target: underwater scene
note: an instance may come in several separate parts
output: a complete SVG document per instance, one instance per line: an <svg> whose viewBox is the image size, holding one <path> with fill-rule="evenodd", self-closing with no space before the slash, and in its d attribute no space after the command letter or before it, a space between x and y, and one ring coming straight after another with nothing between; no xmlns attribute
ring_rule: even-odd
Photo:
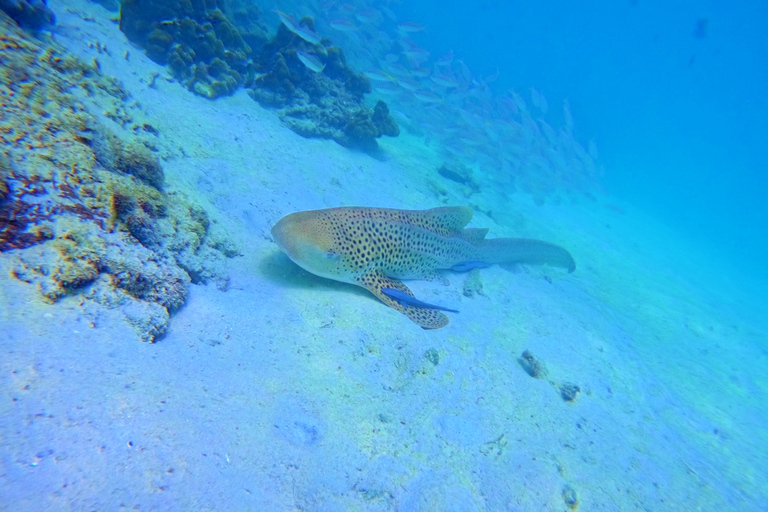
<svg viewBox="0 0 768 512"><path fill-rule="evenodd" d="M768 3L703 0L546 0L541 2L424 0L0 0L0 511L304 511L309 512L768 511L768 103Z"/></svg>

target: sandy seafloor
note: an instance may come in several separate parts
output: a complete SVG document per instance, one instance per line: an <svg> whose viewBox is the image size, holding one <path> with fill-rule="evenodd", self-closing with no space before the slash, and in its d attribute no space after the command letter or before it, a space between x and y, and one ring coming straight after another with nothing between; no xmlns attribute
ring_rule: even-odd
<svg viewBox="0 0 768 512"><path fill-rule="evenodd" d="M213 102L187 92L125 40L108 12L86 1L50 2L64 30L57 40L88 61L97 56L105 73L121 79L161 134L160 143L172 157L163 162L168 189L184 191L200 203L242 248L243 256L228 260L229 290L192 284L187 304L172 318L169 333L156 344L141 343L116 309L85 315L76 296L47 305L32 286L8 277L11 254L0 254L0 390L0 510L114 510L497 511L567 510L563 490L574 490L580 510L765 510L768 502L768 387L766 329L760 323L759 294L730 276L686 239L627 206L607 197L538 207L522 192L508 196L488 182L469 201L494 216L477 213L471 226L491 228L490 236L536 237L561 244L573 252L579 268L571 275L550 268L486 269L481 274L486 296L464 297L464 275L451 276L449 286L426 282L410 283L419 298L459 308L445 329L425 332L360 289L312 276L291 263L271 241L269 229L283 215L297 210L354 205L419 209L468 202L450 182L441 183L449 196L438 198L429 182L438 182L439 158L409 135L381 140L382 161L326 141L301 139L242 92ZM547 364L548 379L532 379L516 360L526 348ZM573 403L562 401L556 385L573 381L583 390ZM96 40L109 47L109 56L88 46ZM436 366L424 354L432 348L440 357ZM154 72L162 73L154 89L147 86Z"/></svg>

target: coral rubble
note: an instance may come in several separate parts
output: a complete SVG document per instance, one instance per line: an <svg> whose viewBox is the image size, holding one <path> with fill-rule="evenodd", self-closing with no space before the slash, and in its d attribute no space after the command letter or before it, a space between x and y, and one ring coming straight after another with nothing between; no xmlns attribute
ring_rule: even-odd
<svg viewBox="0 0 768 512"><path fill-rule="evenodd" d="M568 382L560 384L559 388L561 396L564 401L571 402L575 400L577 395L581 390L579 386L575 384Z"/></svg>
<svg viewBox="0 0 768 512"><path fill-rule="evenodd" d="M545 364L541 361L528 350L525 350L517 361L521 366L531 377L538 378L545 378L548 374Z"/></svg>
<svg viewBox="0 0 768 512"><path fill-rule="evenodd" d="M562 491L563 500L566 506L571 510L577 510L579 502L577 494L575 490L569 485L565 485Z"/></svg>
<svg viewBox="0 0 768 512"><path fill-rule="evenodd" d="M32 40L0 12L0 140L4 149L0 156L0 256L14 258L13 277L36 285L44 299L51 302L74 295L104 307L121 307L144 341L155 341L167 328L169 315L185 303L189 282L212 282L224 289L228 281L221 265L225 257L237 253L210 233L211 222L206 212L176 192L164 190L164 176L160 161L152 149L157 132L148 132L132 121L131 111L137 108L118 82L101 74L97 66L83 63L58 47ZM90 112L88 104L107 110L101 119Z"/></svg>

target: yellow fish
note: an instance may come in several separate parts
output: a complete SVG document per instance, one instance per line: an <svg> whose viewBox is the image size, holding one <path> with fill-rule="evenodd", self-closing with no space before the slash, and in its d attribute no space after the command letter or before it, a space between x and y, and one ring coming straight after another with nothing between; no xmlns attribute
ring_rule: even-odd
<svg viewBox="0 0 768 512"><path fill-rule="evenodd" d="M473 216L472 207L461 207L443 207L426 210L406 210L360 207L345 207L292 213L281 219L271 230L274 241L293 261L306 270L319 276L364 287L387 305L401 312L425 329L441 328L448 323L448 317L439 310L453 311L417 300L401 279L436 279L444 270L465 271L498 263L546 264L564 268L571 272L575 270L575 262L569 252L562 247L543 241L513 238L485 239L488 229L465 228Z"/></svg>

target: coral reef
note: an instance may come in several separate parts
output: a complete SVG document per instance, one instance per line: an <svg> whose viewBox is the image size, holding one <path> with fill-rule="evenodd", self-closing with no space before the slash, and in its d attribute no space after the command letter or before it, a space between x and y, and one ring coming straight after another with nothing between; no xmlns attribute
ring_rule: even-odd
<svg viewBox="0 0 768 512"><path fill-rule="evenodd" d="M10 161L8 157L5 153L0 153L0 205L5 201L8 196L9 190L6 180L10 177Z"/></svg>
<svg viewBox="0 0 768 512"><path fill-rule="evenodd" d="M189 282L202 283L210 281L223 289L228 285L223 260L238 253L225 238L210 234L212 224L206 212L176 192L163 190L164 174L159 160L152 150L157 131L143 129L146 124L129 124L136 108L116 80L103 76L95 65L86 65L59 48L32 40L0 13L0 28L5 35L0 41L0 141L5 149L0 156L0 256L14 258L13 276L36 286L45 300L54 301L75 295L104 307L120 307L145 341L154 341L165 332L170 315L185 303ZM107 109L102 119L97 118L86 105L90 101Z"/></svg>
<svg viewBox="0 0 768 512"><path fill-rule="evenodd" d="M158 159L147 146L137 139L130 140L126 143L109 131L101 129L90 129L80 133L80 139L92 148L96 161L105 167L127 175L133 176L153 188L161 191L164 183L164 174Z"/></svg>
<svg viewBox="0 0 768 512"><path fill-rule="evenodd" d="M143 341L154 342L165 333L171 314L183 305L187 296L190 277L171 260L140 245L126 245L119 233L105 233L94 230L86 223L78 222L72 223L70 218L59 224L69 224L71 228L49 243L36 245L20 253L12 275L18 279L36 285L44 298L52 302L73 294L82 293L82 298L91 300L105 307L122 307L129 321L135 326L140 327L138 334Z"/></svg>
<svg viewBox="0 0 768 512"><path fill-rule="evenodd" d="M261 10L257 4L251 0L227 0L219 2L220 7L227 19L231 21L247 45L254 49L260 48L266 42L268 38L266 26L262 22L263 15Z"/></svg>
<svg viewBox="0 0 768 512"><path fill-rule="evenodd" d="M123 0L120 12L120 28L130 40L142 46L151 59L167 66L170 72L190 90L209 98L230 94L243 85L248 86L251 97L266 107L277 108L280 119L294 131L305 137L332 138L344 146L373 151L378 147L376 139L383 136L397 137L400 129L384 101L380 101L372 108L364 102L364 94L371 92L370 81L365 75L354 73L348 66L343 51L324 38L315 44L304 40L281 23L275 36L268 40L258 7L244 0L206 0L200 3L175 0ZM304 18L298 23L310 31L314 30L313 18Z"/></svg>
<svg viewBox="0 0 768 512"><path fill-rule="evenodd" d="M263 45L254 59L256 68L259 73L253 82L249 91L250 96L264 106L279 109L279 116L284 123L303 137L331 138L345 146L371 151L377 148L376 139L382 136L397 137L400 129L383 101L379 101L372 110L365 102L364 95L372 90L367 76L353 72L348 66L342 49L334 46L325 38L317 44L309 43L281 25L273 38ZM324 65L320 72L311 69L301 60L300 55L308 55L321 61ZM310 29L314 29L313 18L303 18L300 23Z"/></svg>
<svg viewBox="0 0 768 512"><path fill-rule="evenodd" d="M174 0L123 0L120 7L120 28L130 40L144 47L148 56L158 63L167 65L171 73L190 90L209 98L230 94L253 78L253 67L250 61L251 44L260 44L267 38L259 21L261 12L255 5L239 0L208 0L200 2L193 2Z"/></svg>
<svg viewBox="0 0 768 512"><path fill-rule="evenodd" d="M0 9L6 13L20 26L25 29L38 30L52 27L55 23L55 15L47 6L47 0L0 0Z"/></svg>

